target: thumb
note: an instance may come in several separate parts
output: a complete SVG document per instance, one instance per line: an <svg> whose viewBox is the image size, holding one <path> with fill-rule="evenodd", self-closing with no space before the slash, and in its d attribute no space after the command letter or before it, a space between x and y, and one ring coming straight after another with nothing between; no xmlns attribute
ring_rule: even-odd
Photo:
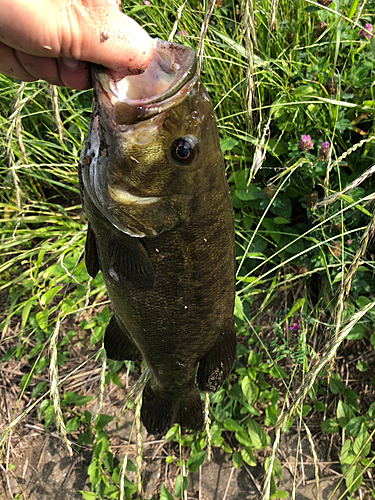
<svg viewBox="0 0 375 500"><path fill-rule="evenodd" d="M65 10L68 17L66 25L70 27L69 46L64 46L64 40L62 36L62 55L68 57L83 61L93 62L104 66L124 76L144 71L148 66L152 58L153 52L153 41L145 30L132 19L119 11L115 1L110 5L107 0L81 0L79 8Z"/></svg>

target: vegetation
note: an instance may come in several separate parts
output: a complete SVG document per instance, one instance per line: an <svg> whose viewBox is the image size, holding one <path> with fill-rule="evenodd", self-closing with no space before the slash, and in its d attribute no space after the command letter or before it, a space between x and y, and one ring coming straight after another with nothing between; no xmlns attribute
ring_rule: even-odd
<svg viewBox="0 0 375 500"><path fill-rule="evenodd" d="M166 440L177 444L166 460L180 469L172 492L162 483L159 496L163 500L183 497L189 478L209 457L211 448L220 447L237 468L261 465L265 470L263 498L284 498L289 494L280 488L281 466L277 452L283 432L308 437L318 482L319 449L313 444L318 433L336 444L346 498L375 497L371 471L374 466L375 378L371 377L375 361L375 285L372 237L375 225L372 205L375 150L374 112L375 108L375 39L372 35L374 1L344 0L246 1L217 0L208 25L203 25L208 6L198 2L152 1L142 2L127 1L123 9L154 35L166 40L172 33L174 41L201 49L201 76L214 104L235 212L238 280L235 312L239 354L230 379L206 401L207 421L203 432L182 434L177 425L168 432ZM1 195L0 277L2 326L0 342L0 364L4 391L17 384L16 404L6 410L1 403L0 454L8 474L13 473L8 441L20 422L37 417L47 430L56 425L72 454L90 449L89 484L82 493L83 499L136 498L140 483L141 445L135 463L125 455L115 455L107 428L115 415L101 412L102 398L109 384L121 386L119 375L125 371L137 380L144 366L106 361L101 341L109 318L108 301L101 275L90 280L82 260L86 227L79 200L77 164L91 113L92 92L74 92L40 83L22 84L0 76L0 157ZM88 393L83 382L75 386L71 378L89 363L96 369L94 386ZM140 391L134 390L126 404L139 413ZM134 433L140 438L139 418L134 418ZM14 498L24 498L22 488Z"/></svg>

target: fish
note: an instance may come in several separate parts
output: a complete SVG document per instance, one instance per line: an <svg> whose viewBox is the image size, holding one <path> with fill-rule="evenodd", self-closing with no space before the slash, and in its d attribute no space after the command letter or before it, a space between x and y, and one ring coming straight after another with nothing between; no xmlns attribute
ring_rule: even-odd
<svg viewBox="0 0 375 500"><path fill-rule="evenodd" d="M79 162L79 180L82 203L88 222L85 250L85 261L88 274L93 278L101 271L114 312L105 330L104 345L108 358L116 360L144 360L151 373L142 395L141 419L149 434L162 435L176 422L186 429L200 430L204 422L201 392L217 391L230 374L236 356L236 339L233 314L235 291L235 251L233 211L212 103L197 73L197 59L194 49L155 38L153 59L143 74L127 76L118 82L106 68L95 65L91 68L94 92L91 122Z"/></svg>

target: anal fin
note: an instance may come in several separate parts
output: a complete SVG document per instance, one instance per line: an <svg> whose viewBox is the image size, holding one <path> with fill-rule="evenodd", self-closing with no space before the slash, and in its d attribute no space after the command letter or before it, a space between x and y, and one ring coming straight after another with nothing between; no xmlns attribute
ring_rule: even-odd
<svg viewBox="0 0 375 500"><path fill-rule="evenodd" d="M122 324L121 327L115 315L113 315L105 330L104 345L108 358L110 359L122 361L123 360L134 360L141 359L142 357L137 347L131 339L130 335L126 331L125 327Z"/></svg>
<svg viewBox="0 0 375 500"><path fill-rule="evenodd" d="M234 323L221 334L214 345L200 361L197 376L197 382L200 391L205 392L211 391L216 392L222 385L231 372L235 360L236 352L236 344L237 344L234 325Z"/></svg>

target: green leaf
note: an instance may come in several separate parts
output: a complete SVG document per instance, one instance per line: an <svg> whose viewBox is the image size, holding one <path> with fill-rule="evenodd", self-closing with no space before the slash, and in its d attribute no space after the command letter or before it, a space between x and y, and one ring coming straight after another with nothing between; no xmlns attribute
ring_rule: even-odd
<svg viewBox="0 0 375 500"><path fill-rule="evenodd" d="M273 472L277 478L281 480L282 478L282 469L280 461L275 457L274 459L273 468Z"/></svg>
<svg viewBox="0 0 375 500"><path fill-rule="evenodd" d="M256 193L250 189L242 190L236 189L235 191L235 195L239 200L244 201L253 201L258 199L258 197Z"/></svg>
<svg viewBox="0 0 375 500"><path fill-rule="evenodd" d="M6 353L1 359L1 361L6 362L10 360L16 352L17 350L17 346L13 346L9 348Z"/></svg>
<svg viewBox="0 0 375 500"><path fill-rule="evenodd" d="M61 288L60 286L57 286L53 287L48 290L42 295L40 300L42 305L47 306L52 300Z"/></svg>
<svg viewBox="0 0 375 500"><path fill-rule="evenodd" d="M339 430L339 425L336 420L335 420L331 418L327 419L321 423L321 429L325 432L329 433L330 434L334 434L338 432Z"/></svg>
<svg viewBox="0 0 375 500"><path fill-rule="evenodd" d="M362 483L362 479L363 479L362 475L363 473L361 468L357 466L353 467L350 467L346 473L345 478L346 486L348 489L350 494L354 493L360 486Z"/></svg>
<svg viewBox="0 0 375 500"><path fill-rule="evenodd" d="M288 377L284 369L274 364L273 365L270 370L269 373L270 376L277 379L287 379Z"/></svg>
<svg viewBox="0 0 375 500"><path fill-rule="evenodd" d="M287 491L277 490L274 496L275 498L283 500L289 496L289 493Z"/></svg>
<svg viewBox="0 0 375 500"><path fill-rule="evenodd" d="M282 217L275 217L273 220L274 223L277 224L289 224L289 220Z"/></svg>
<svg viewBox="0 0 375 500"><path fill-rule="evenodd" d="M46 310L39 311L36 315L35 317L38 325L41 330L45 332L47 332L48 328L48 323L49 309L44 309Z"/></svg>
<svg viewBox="0 0 375 500"><path fill-rule="evenodd" d="M375 58L375 41L374 37L371 37L370 42L370 46L373 54L373 58Z"/></svg>
<svg viewBox="0 0 375 500"><path fill-rule="evenodd" d="M309 85L301 85L296 88L295 87L294 93L295 97L302 97L309 94L315 93L315 89L313 86Z"/></svg>
<svg viewBox="0 0 375 500"><path fill-rule="evenodd" d="M340 380L339 374L333 373L330 380L329 385L329 387L332 393L334 394L338 394L344 387L344 386Z"/></svg>
<svg viewBox="0 0 375 500"><path fill-rule="evenodd" d="M160 494L160 500L174 500L174 498L172 494L168 491L164 484L161 485Z"/></svg>
<svg viewBox="0 0 375 500"><path fill-rule="evenodd" d="M291 426L293 422L293 417L289 418L283 425L282 429L282 433L286 433L289 429Z"/></svg>
<svg viewBox="0 0 375 500"><path fill-rule="evenodd" d="M81 493L83 500L96 500L97 498L97 497L96 493L92 492L89 492L81 490L78 492Z"/></svg>
<svg viewBox="0 0 375 500"><path fill-rule="evenodd" d="M95 422L95 427L97 431L101 431L106 425L114 419L114 416L110 416L105 414L99 414L96 419Z"/></svg>
<svg viewBox="0 0 375 500"><path fill-rule="evenodd" d="M81 422L88 424L91 422L92 418L92 414L87 410L85 410L80 418Z"/></svg>
<svg viewBox="0 0 375 500"><path fill-rule="evenodd" d="M45 414L45 430L48 431L49 426L53 423L54 419L54 409L52 405L47 407Z"/></svg>
<svg viewBox="0 0 375 500"><path fill-rule="evenodd" d="M368 413L369 416L372 420L375 416L375 402L371 404L369 408Z"/></svg>
<svg viewBox="0 0 375 500"><path fill-rule="evenodd" d="M241 450L241 456L244 462L253 467L255 467L257 464L252 451L250 447Z"/></svg>
<svg viewBox="0 0 375 500"><path fill-rule="evenodd" d="M105 332L105 328L100 326L95 326L92 330L92 332L90 338L90 348L94 346L103 336Z"/></svg>
<svg viewBox="0 0 375 500"><path fill-rule="evenodd" d="M365 417L355 417L350 420L349 421L347 427L346 425L345 434L348 436L357 436L360 430L362 423L366 420Z"/></svg>
<svg viewBox="0 0 375 500"><path fill-rule="evenodd" d="M271 425L275 425L278 417L277 411L275 406L274 405L270 405L266 407L265 411L266 417L264 421L265 425L267 426Z"/></svg>
<svg viewBox="0 0 375 500"><path fill-rule="evenodd" d="M235 432L235 436L238 442L244 446L249 447L253 446L252 445L252 441L249 438L244 430L240 430L242 431L237 431Z"/></svg>
<svg viewBox="0 0 375 500"><path fill-rule="evenodd" d="M254 448L257 449L261 449L267 446L269 442L270 438L265 433L260 425L256 421L251 418L250 417L247 423L248 427L248 433Z"/></svg>
<svg viewBox="0 0 375 500"><path fill-rule="evenodd" d="M73 432L77 430L79 426L79 421L78 417L75 417L71 419L66 423L66 431L69 433Z"/></svg>
<svg viewBox="0 0 375 500"><path fill-rule="evenodd" d="M89 476L92 488L96 488L94 487L99 483L100 479L100 471L98 466L94 466L91 470L90 469Z"/></svg>
<svg viewBox="0 0 375 500"><path fill-rule="evenodd" d="M224 422L224 428L230 431L241 431L243 430L241 426L236 421L231 418L227 418Z"/></svg>
<svg viewBox="0 0 375 500"><path fill-rule="evenodd" d="M113 454L109 451L107 451L103 456L103 464L107 471L109 471L111 474L113 471Z"/></svg>
<svg viewBox="0 0 375 500"><path fill-rule="evenodd" d="M272 474L273 474L278 478L281 480L282 478L282 470L280 462L276 457L274 458L273 462L271 461L269 457L267 457L264 464L264 468L266 472L267 472L272 462Z"/></svg>
<svg viewBox="0 0 375 500"><path fill-rule="evenodd" d="M189 471L192 472L196 472L199 468L204 462L206 454L206 451L202 451L195 454L188 459L186 464Z"/></svg>
<svg viewBox="0 0 375 500"><path fill-rule="evenodd" d="M371 442L366 423L362 423L360 430L357 437L356 438L353 445L353 450L356 455L360 455L361 457L365 457L369 454L371 446Z"/></svg>
<svg viewBox="0 0 375 500"><path fill-rule="evenodd" d="M36 302L34 297L33 297L27 301L22 310L21 329L21 331L23 331L25 327L28 320L31 309L35 303Z"/></svg>
<svg viewBox="0 0 375 500"><path fill-rule="evenodd" d="M222 153L227 152L225 151L230 151L237 145L239 141L234 139L235 138L223 138L225 139L220 139L220 146Z"/></svg>
<svg viewBox="0 0 375 500"><path fill-rule="evenodd" d="M338 421L341 427L345 429L349 421L354 417L354 413L348 404L340 400L338 403L337 408L337 415Z"/></svg>
<svg viewBox="0 0 375 500"><path fill-rule="evenodd" d="M181 497L184 491L187 490L188 484L188 479L186 476L182 476L182 474L179 474L175 482L175 496L177 497Z"/></svg>
<svg viewBox="0 0 375 500"><path fill-rule="evenodd" d="M368 370L369 368L368 364L360 360L359 359L357 363L358 369L360 372L364 372Z"/></svg>
<svg viewBox="0 0 375 500"><path fill-rule="evenodd" d="M169 441L170 440L176 436L178 432L178 425L173 425L168 431L165 436L165 442Z"/></svg>
<svg viewBox="0 0 375 500"><path fill-rule="evenodd" d="M38 419L40 420L42 416L45 411L49 406L50 405L50 401L48 399L44 399L41 403L39 408L38 415Z"/></svg>
<svg viewBox="0 0 375 500"><path fill-rule="evenodd" d="M302 308L306 301L306 299L307 298L303 297L299 299L298 299L292 307L288 313L284 318L282 322L289 318L289 317L293 316L295 312Z"/></svg>
<svg viewBox="0 0 375 500"><path fill-rule="evenodd" d="M228 443L224 442L221 446L222 450L226 453L232 453L232 450Z"/></svg>
<svg viewBox="0 0 375 500"><path fill-rule="evenodd" d="M354 15L358 5L359 1L360 0L353 0L350 6L350 9L347 15L348 18L351 19L352 19Z"/></svg>
<svg viewBox="0 0 375 500"><path fill-rule="evenodd" d="M347 439L344 443L341 448L340 457L340 461L341 465L350 465L354 462L355 458L352 447L352 443L350 439Z"/></svg>
<svg viewBox="0 0 375 500"><path fill-rule="evenodd" d="M304 404L302 408L302 416L306 416L312 409L312 407L310 405L306 404Z"/></svg>
<svg viewBox="0 0 375 500"><path fill-rule="evenodd" d="M242 302L239 296L237 294L235 297L235 304L234 311L234 315L241 320L244 321L244 314Z"/></svg>
<svg viewBox="0 0 375 500"><path fill-rule="evenodd" d="M83 396L77 393L73 392L67 392L66 394L65 392L63 399L66 404L72 404L76 406L82 406L87 403L94 399L94 396Z"/></svg>
<svg viewBox="0 0 375 500"><path fill-rule="evenodd" d="M240 385L243 393L247 401L250 405L253 405L257 397L257 391L258 390L254 389L254 385L252 381L250 380L249 376L245 376L241 381Z"/></svg>
<svg viewBox="0 0 375 500"><path fill-rule="evenodd" d="M243 460L241 455L238 451L234 452L232 456L232 460L234 467L239 468L241 468L243 464Z"/></svg>
<svg viewBox="0 0 375 500"><path fill-rule="evenodd" d="M46 381L41 381L43 382L39 382L35 387L32 393L31 398L33 398L37 396L40 392L42 392L47 385L49 383Z"/></svg>
<svg viewBox="0 0 375 500"><path fill-rule="evenodd" d="M367 329L364 325L360 324L356 324L351 330L349 334L346 336L347 340L360 340L364 338L367 331Z"/></svg>
<svg viewBox="0 0 375 500"><path fill-rule="evenodd" d="M326 405L323 403L319 401L316 401L314 404L314 409L318 411L323 412L326 410Z"/></svg>

